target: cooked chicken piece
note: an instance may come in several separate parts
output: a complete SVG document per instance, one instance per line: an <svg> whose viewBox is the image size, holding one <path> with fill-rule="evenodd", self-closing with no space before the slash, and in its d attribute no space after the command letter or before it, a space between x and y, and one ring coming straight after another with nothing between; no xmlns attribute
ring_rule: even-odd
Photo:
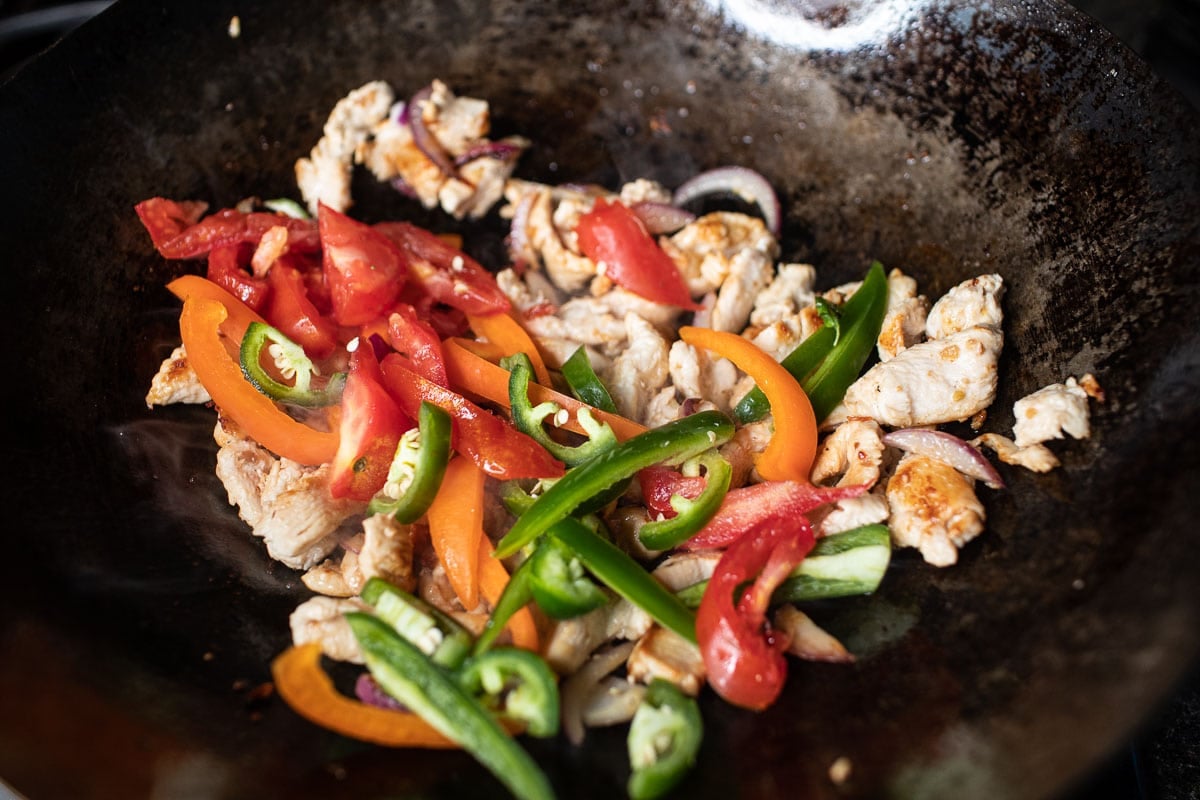
<svg viewBox="0 0 1200 800"><path fill-rule="evenodd" d="M775 628L788 637L787 652L804 660L838 663L853 663L856 659L837 639L822 629L808 616L792 605L783 605L775 612L773 620Z"/></svg>
<svg viewBox="0 0 1200 800"><path fill-rule="evenodd" d="M414 547L412 526L398 522L394 517L384 514L376 514L366 518L362 524L365 537L358 559L364 578L379 577L407 591L412 591L416 583L413 568L413 555Z"/></svg>
<svg viewBox="0 0 1200 800"><path fill-rule="evenodd" d="M639 702L645 689L620 678L613 678L618 683L634 691L630 692L607 681L610 674L624 664L634 646L633 642L624 642L599 649L577 670L566 676L561 687L561 711L563 731L569 741L576 745L583 743L590 710L593 715L591 725L608 724L602 721L620 715L620 709L631 701L629 694L638 695L634 698ZM616 707L605 712L604 706ZM636 707L629 714L636 712Z"/></svg>
<svg viewBox="0 0 1200 800"><path fill-rule="evenodd" d="M664 204L671 204L673 194L658 182L642 178L638 178L633 181L625 183L619 191L619 197L622 203L631 206L640 202L648 202Z"/></svg>
<svg viewBox="0 0 1200 800"><path fill-rule="evenodd" d="M561 295L540 272L530 270L519 276L512 268L506 268L496 274L497 283L514 307L524 314L538 308L557 307L562 301Z"/></svg>
<svg viewBox="0 0 1200 800"><path fill-rule="evenodd" d="M147 407L177 403L200 404L210 402L211 397L187 361L186 351L181 343L162 363L152 382L146 397Z"/></svg>
<svg viewBox="0 0 1200 800"><path fill-rule="evenodd" d="M867 525L885 522L889 515L889 505L881 485L868 493L854 498L841 500L810 515L814 522L814 530L817 537L830 536Z"/></svg>
<svg viewBox="0 0 1200 800"><path fill-rule="evenodd" d="M309 157L298 160L295 165L295 176L303 198L313 214L317 213L319 203L323 203L338 211L345 211L351 204L350 187L353 157L356 151L369 137L373 128L386 117L394 99L393 89L384 81L373 81L351 92L336 104L324 125L323 136L312 150Z"/></svg>
<svg viewBox="0 0 1200 800"><path fill-rule="evenodd" d="M466 162L459 167L457 177L445 181L438 192L438 200L443 210L457 219L467 218L481 219L503 195L505 185L517 163L515 158L499 158L483 156ZM500 142L522 151L529 146L529 141L520 137L511 136L503 138Z"/></svg>
<svg viewBox="0 0 1200 800"><path fill-rule="evenodd" d="M623 598L617 597L604 608L606 615L606 626L605 631L607 639L626 640L631 641L639 639L646 634L653 624L652 618L640 607Z"/></svg>
<svg viewBox="0 0 1200 800"><path fill-rule="evenodd" d="M704 684L706 673L704 662L698 647L672 631L655 625L639 639L626 664L628 679L647 684L655 678L661 678L671 682L688 695L696 696Z"/></svg>
<svg viewBox="0 0 1200 800"><path fill-rule="evenodd" d="M679 552L669 556L653 570L653 576L671 591L676 592L700 582L710 579L720 558L720 552Z"/></svg>
<svg viewBox="0 0 1200 800"><path fill-rule="evenodd" d="M730 258L728 274L720 286L709 324L715 331L740 332L747 324L757 296L763 290L768 287L775 273L774 251L765 253L753 248L742 248Z"/></svg>
<svg viewBox="0 0 1200 800"><path fill-rule="evenodd" d="M920 341L924 335L929 304L926 298L917 294L917 284L914 279L905 275L898 269L893 269L888 276L888 295L885 316L877 342L877 350L881 361L886 361Z"/></svg>
<svg viewBox="0 0 1200 800"><path fill-rule="evenodd" d="M619 412L631 419L639 420L643 418L649 401L665 384L669 375L669 351L667 342L655 327L635 314L629 312L624 318L627 340L624 350L616 357L607 373L606 385Z"/></svg>
<svg viewBox="0 0 1200 800"><path fill-rule="evenodd" d="M309 569L330 553L337 544L337 530L344 522L364 510L364 504L331 499L328 492L329 465L314 467L304 466L285 458L277 458L245 436L230 421L221 418L213 434L219 445L216 472L226 489L230 503L238 507L239 515L252 529L254 535L263 538L270 556L296 569Z"/></svg>
<svg viewBox="0 0 1200 800"><path fill-rule="evenodd" d="M637 559L643 561L651 558L659 551L651 551L643 546L638 536L641 527L649 521L649 512L645 507L638 505L616 506L606 514L605 521L617 546Z"/></svg>
<svg viewBox="0 0 1200 800"><path fill-rule="evenodd" d="M449 615L463 610L462 605L451 585L443 567L436 559L436 554L422 562L417 578L417 595L426 602Z"/></svg>
<svg viewBox="0 0 1200 800"><path fill-rule="evenodd" d="M985 509L975 495L974 482L943 461L923 456L908 454L901 459L887 485L887 496L891 513L890 527L893 539L898 545L918 548L927 562L937 566L946 566L957 562L958 549L977 536L984 529Z"/></svg>
<svg viewBox="0 0 1200 800"><path fill-rule="evenodd" d="M996 433L985 433L970 442L975 447L985 446L993 450L1002 462L1022 467L1038 473L1045 473L1057 467L1061 464L1051 450L1043 444L1039 443L1019 447L1011 440Z"/></svg>
<svg viewBox="0 0 1200 800"><path fill-rule="evenodd" d="M721 410L728 413L739 376L737 369L728 359L711 357L708 352L694 347L678 339L670 347L668 363L671 380L678 394L684 399L693 398L708 400Z"/></svg>
<svg viewBox="0 0 1200 800"><path fill-rule="evenodd" d="M596 265L588 258L579 254L566 243L566 236L574 237L573 226L565 230L558 227L555 221L553 191L548 187L542 187L534 190L538 193L529 208L526 233L529 244L556 287L568 293L578 292L585 288L597 272ZM565 216L575 215L577 221L576 206L567 205L570 214L564 212Z"/></svg>
<svg viewBox="0 0 1200 800"><path fill-rule="evenodd" d="M299 605L288 617L294 644L299 645L315 642L320 644L323 654L332 659L359 664L364 663L362 652L344 614L348 612L368 610L360 601L328 597L313 597Z"/></svg>
<svg viewBox="0 0 1200 800"><path fill-rule="evenodd" d="M826 422L853 417L869 417L889 427L907 427L965 420L988 407L994 399L997 385L997 363L1003 343L1003 334L996 328L981 326L961 331L944 338L923 342L906 349L887 362L878 363L849 388L841 405Z"/></svg>
<svg viewBox="0 0 1200 800"><path fill-rule="evenodd" d="M344 551L340 560L327 559L304 574L301 579L305 586L316 593L332 597L352 597L360 594L366 580L359 565L358 552L361 548L365 537L360 533L343 544Z"/></svg>
<svg viewBox="0 0 1200 800"><path fill-rule="evenodd" d="M410 109L410 114L420 112L426 127L446 152L452 156L458 156L465 153L473 146L483 141L490 130L490 112L488 102L480 99L459 96L453 93L445 83L436 79L431 82L431 94L422 109Z"/></svg>
<svg viewBox="0 0 1200 800"><path fill-rule="evenodd" d="M671 330L682 311L676 307L651 301L618 286L615 286L594 300L598 305L616 317L622 319L629 313L634 313L663 332Z"/></svg>
<svg viewBox="0 0 1200 800"><path fill-rule="evenodd" d="M1065 384L1051 384L1017 401L1014 405L1014 442L1020 448L1054 439L1062 439L1065 433L1077 439L1087 438L1090 434L1088 395L1084 388L1073 377L1069 377Z"/></svg>
<svg viewBox="0 0 1200 800"><path fill-rule="evenodd" d="M658 427L681 417L682 405L677 397L676 388L669 384L652 397L647 405L643 422L648 427Z"/></svg>
<svg viewBox="0 0 1200 800"><path fill-rule="evenodd" d="M781 361L788 355L805 339L821 327L822 323L814 307L810 306L802 309L797 313L784 317L756 330L752 326L743 333L749 336L757 347L770 355L777 361Z"/></svg>
<svg viewBox="0 0 1200 800"><path fill-rule="evenodd" d="M952 289L936 302L928 314L925 330L928 339L943 339L977 326L989 326L1000 330L1004 316L1000 304L1005 290L1002 278L997 274L987 274L965 281Z"/></svg>
<svg viewBox="0 0 1200 800"><path fill-rule="evenodd" d="M716 212L699 218L670 237L659 240L662 247L677 263L693 298L718 289L735 270L753 269L745 264L746 260L757 262L762 257L772 264L778 253L778 244L760 219L735 212ZM766 286L765 282L752 291L746 302L752 305L757 292Z"/></svg>
<svg viewBox="0 0 1200 800"><path fill-rule="evenodd" d="M810 264L780 264L772 282L756 296L750 319L751 324L756 327L764 327L792 317L802 309L813 305L815 296L813 288L816 280L816 270Z"/></svg>
<svg viewBox="0 0 1200 800"><path fill-rule="evenodd" d="M544 646L543 656L548 664L559 674L568 675L577 671L595 649L607 641L608 609L604 607L574 618L556 622Z"/></svg>
<svg viewBox="0 0 1200 800"><path fill-rule="evenodd" d="M600 680L586 696L581 714L583 724L589 728L604 727L626 723L630 721L645 698L645 687L616 676L609 676Z"/></svg>
<svg viewBox="0 0 1200 800"><path fill-rule="evenodd" d="M540 340L558 340L598 347L607 354L619 352L627 334L624 318L614 315L600 299L588 297L579 297L564 303L554 315L537 316L527 320L527 329Z"/></svg>
<svg viewBox="0 0 1200 800"><path fill-rule="evenodd" d="M366 166L380 182L399 180L427 209L438 205L440 191L446 180L444 173L415 143L409 126L401 124L392 114L374 126L373 136L362 143L356 152L355 159Z"/></svg>
<svg viewBox="0 0 1200 800"><path fill-rule="evenodd" d="M773 433L772 423L769 418L745 425L737 429L731 439L719 448L719 452L729 463L732 469L731 487L738 487L747 483L752 476L754 464L757 458L766 448Z"/></svg>
<svg viewBox="0 0 1200 800"><path fill-rule="evenodd" d="M853 419L842 424L820 444L811 474L813 484L848 486L867 484L874 486L879 479L885 449L881 440L882 431L873 420ZM888 515L888 504L877 486L876 491L854 498L846 499L820 509L812 515L818 536L826 536L886 520Z"/></svg>

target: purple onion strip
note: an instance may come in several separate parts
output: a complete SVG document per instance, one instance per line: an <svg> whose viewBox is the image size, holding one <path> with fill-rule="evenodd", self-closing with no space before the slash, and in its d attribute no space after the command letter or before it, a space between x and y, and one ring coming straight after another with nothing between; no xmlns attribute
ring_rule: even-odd
<svg viewBox="0 0 1200 800"><path fill-rule="evenodd" d="M884 444L912 453L941 460L965 475L980 480L992 489L1006 489L1004 481L993 465L977 450L962 439L944 432L917 428L909 428L890 432L882 438Z"/></svg>

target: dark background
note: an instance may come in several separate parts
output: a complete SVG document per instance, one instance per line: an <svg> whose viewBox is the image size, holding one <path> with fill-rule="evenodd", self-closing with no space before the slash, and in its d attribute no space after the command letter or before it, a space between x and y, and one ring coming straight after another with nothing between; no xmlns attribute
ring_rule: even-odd
<svg viewBox="0 0 1200 800"><path fill-rule="evenodd" d="M1111 798L1146 798L1150 800L1200 800L1200 670L1196 671L1148 720L1141 731L1137 731L1126 748L1114 755L1092 780L1080 787L1065 800L1107 800ZM1195 108L1200 109L1200 0L1073 0L1073 5L1088 14L1149 63L1156 72L1174 86ZM103 9L107 2L88 2L59 4L36 0L0 2L0 82L14 73L22 63L50 45L67 30Z"/></svg>

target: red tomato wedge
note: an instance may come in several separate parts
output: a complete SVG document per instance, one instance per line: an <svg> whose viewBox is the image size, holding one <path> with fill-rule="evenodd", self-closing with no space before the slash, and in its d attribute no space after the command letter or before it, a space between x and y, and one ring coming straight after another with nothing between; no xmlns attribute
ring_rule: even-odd
<svg viewBox="0 0 1200 800"><path fill-rule="evenodd" d="M207 278L228 291L252 309L261 313L266 302L270 289L267 281L250 275L241 265L239 244L216 246L208 255Z"/></svg>
<svg viewBox="0 0 1200 800"><path fill-rule="evenodd" d="M602 199L597 200L592 210L580 218L576 228L580 251L598 265L603 261L605 274L615 283L648 300L691 310L699 310L700 306L693 301L676 264L656 242L640 219L623 203Z"/></svg>
<svg viewBox="0 0 1200 800"><path fill-rule="evenodd" d="M421 401L426 400L444 409L453 419L452 446L457 452L468 457L487 474L502 480L523 478L560 477L564 474L564 465L552 456L533 439L520 432L509 423L457 394L422 377L407 367L403 357L393 354L384 358L381 364L384 384L404 412L412 418L417 415Z"/></svg>
<svg viewBox="0 0 1200 800"><path fill-rule="evenodd" d="M342 397L338 450L332 464L329 491L334 498L350 498L362 501L368 501L383 487L400 438L413 424L381 384L380 370L371 345L359 346L351 356L350 367Z"/></svg>
<svg viewBox="0 0 1200 800"><path fill-rule="evenodd" d="M397 299L408 275L407 258L398 246L371 226L359 222L326 206L320 205L318 221L321 241L324 251L324 271L331 298L333 320L340 325L357 326L366 324L385 313Z"/></svg>
<svg viewBox="0 0 1200 800"><path fill-rule="evenodd" d="M264 314L271 324L300 345L311 358L322 359L330 356L338 344L336 328L331 321L323 317L309 298L304 275L299 270L287 263L285 258L275 263L268 274L268 281L271 291Z"/></svg>
<svg viewBox="0 0 1200 800"><path fill-rule="evenodd" d="M288 249L294 252L316 252L321 247L316 225L310 220L298 219L270 212L243 213L234 209L224 209L202 219L200 217L206 207L204 203L170 201L164 198L152 198L138 204L135 209L161 256L172 259L186 259L202 257L218 247L244 244L257 245L264 233L276 226L286 227L288 234Z"/></svg>
<svg viewBox="0 0 1200 800"><path fill-rule="evenodd" d="M468 314L485 315L508 311L512 304L500 289L493 275L472 258L434 234L406 222L381 222L374 227L399 246L408 257L409 277L432 299Z"/></svg>
<svg viewBox="0 0 1200 800"><path fill-rule="evenodd" d="M797 481L770 481L728 491L717 512L702 529L682 545L683 549L695 550L725 547L731 545L760 526L778 521L785 524L790 520L804 521L803 515L823 505L860 496L871 487L867 485L828 488Z"/></svg>
<svg viewBox="0 0 1200 800"><path fill-rule="evenodd" d="M392 347L398 352L407 356L414 370L423 377L443 387L449 387L446 367L442 351L442 342L435 330L427 323L420 319L412 306L402 303L398 303L387 319L387 338Z"/></svg>
<svg viewBox="0 0 1200 800"><path fill-rule="evenodd" d="M637 476L645 504L652 511L669 519L675 517L677 513L670 503L670 498L677 494L688 499L694 499L700 495L706 485L706 480L703 476L687 477L671 467L653 466L641 470Z"/></svg>

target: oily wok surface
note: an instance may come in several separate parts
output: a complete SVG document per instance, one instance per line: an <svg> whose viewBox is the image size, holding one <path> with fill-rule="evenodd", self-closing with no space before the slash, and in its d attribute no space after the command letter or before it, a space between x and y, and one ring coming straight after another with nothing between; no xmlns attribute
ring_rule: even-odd
<svg viewBox="0 0 1200 800"><path fill-rule="evenodd" d="M854 667L794 663L782 701L758 715L703 699L707 733L699 765L678 793L698 797L1047 797L1062 792L1137 729L1195 657L1200 607L1196 582L1198 465L1198 151L1194 117L1128 52L1079 14L1053 3L728 3L410 3L294 2L171 4L124 0L0 87L7 281L4 312L11 355L5 486L9 572L0 589L0 778L30 797L478 796L499 786L466 755L373 749L311 727L269 694L269 660L288 644L287 614L306 594L297 574L269 561L230 508L213 473L212 412L198 407L147 411L142 400L151 374L178 339L175 306L162 284L198 264L167 263L155 255L131 208L153 194L229 207L245 196L296 196L290 166L314 144L329 108L351 88L381 77L406 95L435 78L492 103L493 131L532 137L518 177L609 184L644 175L673 186L703 168L742 163L770 177L785 207L784 259L814 262L823 287L859 277L872 258L906 269L932 298L972 275L996 270L1008 283L1001 389L985 429L1011 431L1011 402L1043 385L1092 370L1108 392L1088 440L1055 446L1064 468L1042 477L1001 466L1010 490L984 494L989 528L952 569L938 570L901 551L879 594L818 607L813 614L860 656ZM586 747L527 742L562 797L608 797L621 792L627 772L623 729L593 732ZM458 225L362 178L353 214L370 221L400 215L440 230L462 230L469 251L499 266L504 224ZM826 772L840 755L854 765L848 783L835 789Z"/></svg>

